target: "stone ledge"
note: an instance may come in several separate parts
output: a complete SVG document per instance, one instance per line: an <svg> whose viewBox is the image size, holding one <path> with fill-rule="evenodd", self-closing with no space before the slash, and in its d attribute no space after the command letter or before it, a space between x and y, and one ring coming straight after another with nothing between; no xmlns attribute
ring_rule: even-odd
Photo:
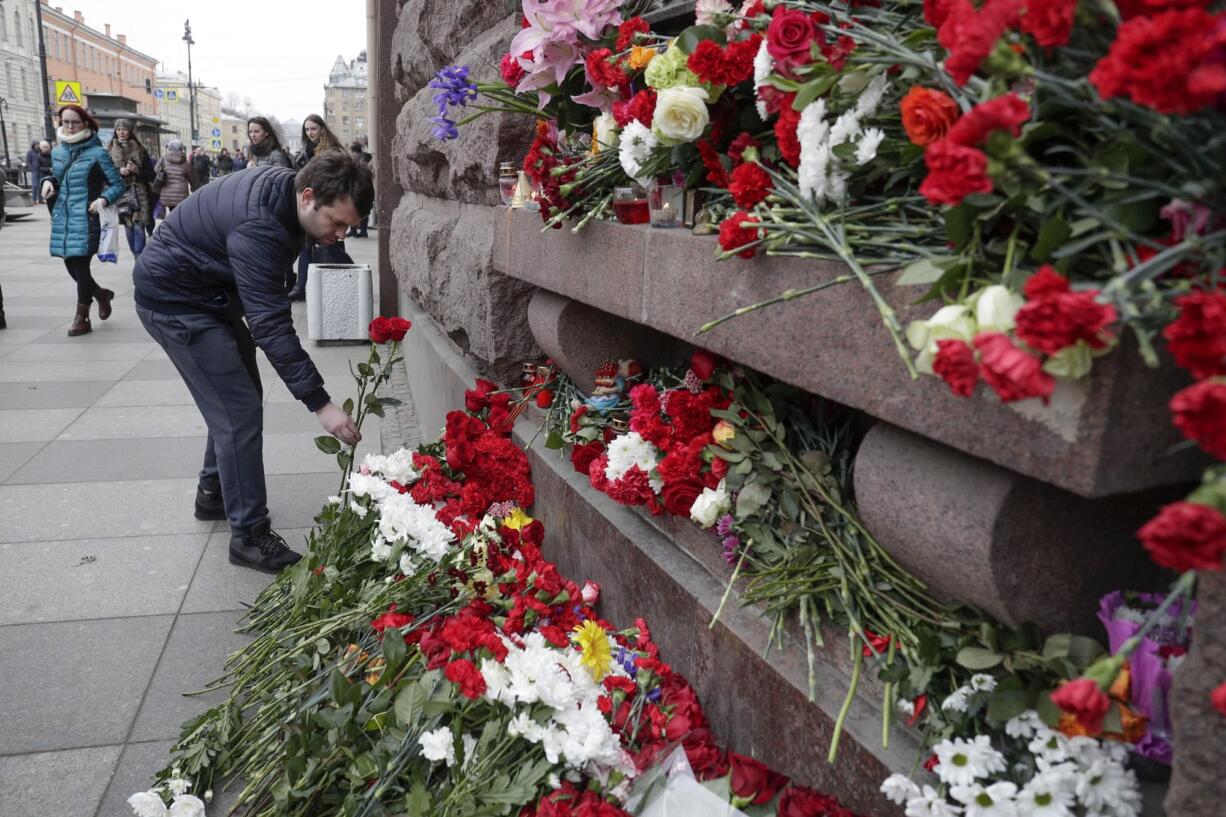
<svg viewBox="0 0 1226 817"><path fill-rule="evenodd" d="M895 729L889 750L880 748L880 710L870 682L855 700L845 727L839 758L834 765L826 764L825 753L849 678L841 665L819 659L815 668L817 702L807 701L808 677L804 653L795 648L775 650L763 658L770 632L768 621L731 598L714 627L708 627L723 594L723 585L682 547L631 509L620 507L590 487L557 452L545 449L539 437L529 449L538 499L532 513L546 523L546 553L567 576L598 581L603 589L601 610L610 620L628 622L641 615L647 619L667 661L688 677L698 692L716 733L731 749L757 756L799 782L837 793L850 808L867 815L898 815L876 790L889 771L908 771L921 750L914 733ZM469 363L424 313L412 305L404 312L415 324L404 345L404 355L414 401L423 429L441 428L447 411L463 402L463 392L476 374ZM536 437L537 425L521 417L514 434L521 445ZM689 537L702 534L690 525Z"/></svg>
<svg viewBox="0 0 1226 817"><path fill-rule="evenodd" d="M1087 497L1107 496L1195 480L1202 460L1188 447L1172 452L1181 439L1171 425L1166 405L1170 395L1188 382L1176 367L1146 368L1129 338L1112 354L1098 361L1089 381L1062 385L1048 409L1034 401L1005 406L983 391L970 400L953 398L941 381L926 376L914 383L908 376L866 293L854 282L740 317L696 339L693 332L704 322L744 306L842 273L839 264L790 258L715 261L716 241L681 230L656 230L604 222L590 224L578 236L565 229L542 232L539 214L501 209L493 268L516 278L709 349L751 367L963 451ZM892 277L877 282L904 322L929 316L934 305L910 306L921 288L894 286Z"/></svg>

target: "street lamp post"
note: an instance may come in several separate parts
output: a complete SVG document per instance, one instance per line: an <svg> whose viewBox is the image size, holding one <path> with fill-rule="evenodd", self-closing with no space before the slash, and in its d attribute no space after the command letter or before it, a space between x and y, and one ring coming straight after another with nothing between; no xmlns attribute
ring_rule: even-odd
<svg viewBox="0 0 1226 817"><path fill-rule="evenodd" d="M10 165L9 149L7 137L7 128L4 118L4 113L8 106L7 100L0 96L0 140L2 140L4 157L4 167L8 168Z"/></svg>
<svg viewBox="0 0 1226 817"><path fill-rule="evenodd" d="M185 23L185 33L182 39L186 42L188 51L188 83L191 127L191 140L193 147L197 145L199 138L196 114L196 89L193 81L191 57L191 47L194 43L191 33L189 18Z"/></svg>
<svg viewBox="0 0 1226 817"><path fill-rule="evenodd" d="M47 56L41 10L42 0L38 0L35 4L36 23L38 34L38 50L39 54L44 114L43 118L46 137L48 141L53 142L55 137L55 128L53 122L50 95L49 80L47 74Z"/></svg>

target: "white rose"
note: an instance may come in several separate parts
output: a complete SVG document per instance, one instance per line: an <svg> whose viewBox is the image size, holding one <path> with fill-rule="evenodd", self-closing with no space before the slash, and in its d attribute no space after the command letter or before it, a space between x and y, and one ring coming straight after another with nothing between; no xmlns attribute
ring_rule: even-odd
<svg viewBox="0 0 1226 817"><path fill-rule="evenodd" d="M724 488L724 484L722 481L716 489L705 488L692 504L690 511L691 519L705 529L711 528L730 508L730 499Z"/></svg>
<svg viewBox="0 0 1226 817"><path fill-rule="evenodd" d="M594 137L596 144L600 150L617 148L619 144L618 127L615 117L608 113L603 113L594 120Z"/></svg>
<svg viewBox="0 0 1226 817"><path fill-rule="evenodd" d="M980 291L971 299L979 331L1009 333L1014 327L1015 315L1025 302L1024 298L1001 285L992 285Z"/></svg>
<svg viewBox="0 0 1226 817"><path fill-rule="evenodd" d="M706 90L698 87L678 86L659 91L653 118L652 129L662 142L673 145L695 141L702 135L709 123L709 114L706 104L709 95Z"/></svg>

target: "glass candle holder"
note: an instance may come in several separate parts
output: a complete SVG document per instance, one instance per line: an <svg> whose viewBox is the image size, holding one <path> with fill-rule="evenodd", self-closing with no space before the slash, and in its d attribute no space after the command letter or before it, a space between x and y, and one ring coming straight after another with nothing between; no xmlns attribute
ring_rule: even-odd
<svg viewBox="0 0 1226 817"><path fill-rule="evenodd" d="M643 188L636 186L616 187L614 191L613 204L614 213L618 221L623 224L644 224L649 222L649 212L647 194Z"/></svg>
<svg viewBox="0 0 1226 817"><path fill-rule="evenodd" d="M500 195L502 202L505 206L511 206L514 198L518 180L518 175L512 162L503 162L500 166L498 182Z"/></svg>
<svg viewBox="0 0 1226 817"><path fill-rule="evenodd" d="M647 191L649 215L649 221L652 227L663 228L675 228L683 225L685 189L672 178L663 178L649 183Z"/></svg>

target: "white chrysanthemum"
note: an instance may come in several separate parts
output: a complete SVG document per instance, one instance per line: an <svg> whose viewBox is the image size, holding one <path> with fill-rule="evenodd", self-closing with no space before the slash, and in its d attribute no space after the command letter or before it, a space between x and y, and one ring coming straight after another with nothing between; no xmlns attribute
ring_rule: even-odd
<svg viewBox="0 0 1226 817"><path fill-rule="evenodd" d="M1006 735L1015 738L1030 739L1038 729L1045 727L1038 713L1033 710L1028 710L1008 720L1005 725Z"/></svg>
<svg viewBox="0 0 1226 817"><path fill-rule="evenodd" d="M181 778L173 778L166 781L165 787L172 796L178 796L187 793L190 789L191 785L189 781Z"/></svg>
<svg viewBox="0 0 1226 817"><path fill-rule="evenodd" d="M691 519L705 529L713 527L721 516L727 513L730 508L730 498L726 492L722 481L716 489L704 488L702 492L694 501L690 509Z"/></svg>
<svg viewBox="0 0 1226 817"><path fill-rule="evenodd" d="M641 437L636 431L615 438L609 445L607 451L608 463L605 470L605 477L610 480L617 480L626 474L632 467L637 466L648 475L651 486L657 493L663 488L663 481L654 473L659 459L658 449L650 442Z"/></svg>
<svg viewBox="0 0 1226 817"><path fill-rule="evenodd" d="M856 116L861 119L866 119L872 116L878 108L888 87L888 79L885 73L881 73L872 78L857 100L855 111Z"/></svg>
<svg viewBox="0 0 1226 817"><path fill-rule="evenodd" d="M713 25L717 14L728 14L732 12L732 5L726 0L697 0L695 4L695 20L697 25Z"/></svg>
<svg viewBox="0 0 1226 817"><path fill-rule="evenodd" d="M167 817L205 817L205 805L203 801L192 795L184 794L175 797L167 812Z"/></svg>
<svg viewBox="0 0 1226 817"><path fill-rule="evenodd" d="M766 80L774 70L774 61L769 52L767 41L764 37L753 62L755 94L757 98L756 108L760 118L765 121L768 115L766 105L757 92L761 88L766 85Z"/></svg>
<svg viewBox="0 0 1226 817"><path fill-rule="evenodd" d="M412 462L412 451L402 448L388 455L372 454L367 454L363 462L370 472L380 474L389 480L405 484L417 479L419 474L414 468Z"/></svg>
<svg viewBox="0 0 1226 817"><path fill-rule="evenodd" d="M934 770L942 781L951 786L967 786L973 784L977 779L986 777L991 774L1004 771L1006 766L1003 755L992 747L988 736L980 735L969 741L958 738L941 742L935 746L933 750L939 760Z"/></svg>
<svg viewBox="0 0 1226 817"><path fill-rule="evenodd" d="M146 791L133 794L126 800L137 817L167 817L167 809L160 795L153 791Z"/></svg>
<svg viewBox="0 0 1226 817"><path fill-rule="evenodd" d="M830 131L829 140L832 147L853 141L861 133L861 125L859 119L853 111L846 111L839 115Z"/></svg>
<svg viewBox="0 0 1226 817"><path fill-rule="evenodd" d="M869 163L876 157L879 147L885 136L884 132L878 128L870 128L864 131L857 145L856 161L859 166Z"/></svg>
<svg viewBox="0 0 1226 817"><path fill-rule="evenodd" d="M342 498L336 495L332 495L326 499L327 504L338 505L342 504Z"/></svg>
<svg viewBox="0 0 1226 817"><path fill-rule="evenodd" d="M798 185L802 197L812 199L820 205L825 202L827 191L827 174L831 159L830 147L828 143L829 125L825 122L826 109L825 100L819 99L805 108L802 112L797 128L797 135L800 146L800 161L798 171Z"/></svg>
<svg viewBox="0 0 1226 817"><path fill-rule="evenodd" d="M977 673L970 678L970 686L974 692L990 692L994 691L997 685L996 679L992 676L985 673Z"/></svg>
<svg viewBox="0 0 1226 817"><path fill-rule="evenodd" d="M644 166L659 143L654 133L647 127L637 120L632 120L622 129L619 145L619 161L626 174L642 183Z"/></svg>
<svg viewBox="0 0 1226 817"><path fill-rule="evenodd" d="M942 710L961 712L965 713L968 709L969 702L968 697L970 690L966 687L961 687L943 700L941 706Z"/></svg>
<svg viewBox="0 0 1226 817"><path fill-rule="evenodd" d="M953 786L950 793L953 797L965 804L964 814L968 817L1018 817L1016 802L1017 786L1009 781L1000 781L986 787L978 783L962 786Z"/></svg>
<svg viewBox="0 0 1226 817"><path fill-rule="evenodd" d="M1069 739L1063 735L1048 728L1044 725L1036 729L1033 737L1027 747L1032 754L1050 764L1057 764L1069 760L1071 756L1069 752Z"/></svg>
<svg viewBox="0 0 1226 817"><path fill-rule="evenodd" d="M404 552L400 557L398 566L400 572L406 576L412 575L416 571L417 566L412 557L412 553Z"/></svg>
<svg viewBox="0 0 1226 817"><path fill-rule="evenodd" d="M350 510L360 518L365 518L368 512L368 509L355 501L351 500L349 506Z"/></svg>
<svg viewBox="0 0 1226 817"><path fill-rule="evenodd" d="M904 813L907 817L958 817L962 812L961 808L952 805L941 795L929 785L924 785L918 796L907 801Z"/></svg>
<svg viewBox="0 0 1226 817"><path fill-rule="evenodd" d="M359 471L355 471L350 475L348 489L352 495L356 497L369 496L378 502L398 493L385 480L377 476L364 474Z"/></svg>
<svg viewBox="0 0 1226 817"><path fill-rule="evenodd" d="M1141 799L1135 774L1114 761L1103 759L1094 763L1076 776L1076 794L1083 806L1090 812L1101 812L1124 817L1134 817L1139 814Z"/></svg>
<svg viewBox="0 0 1226 817"><path fill-rule="evenodd" d="M411 549L435 562L441 561L446 556L455 537L453 532L439 521L432 507L415 503L409 495L396 493L380 502L380 516L378 526L380 535L390 543L405 542Z"/></svg>
<svg viewBox="0 0 1226 817"><path fill-rule="evenodd" d="M478 742L477 738L468 734L463 734L461 737L463 748L464 758L462 764L462 768L466 767L475 759Z"/></svg>
<svg viewBox="0 0 1226 817"><path fill-rule="evenodd" d="M390 558L393 548L382 536L377 535L372 542L371 549L371 560L378 562L386 561Z"/></svg>
<svg viewBox="0 0 1226 817"><path fill-rule="evenodd" d="M1050 771L1037 773L1022 789L1017 796L1017 802L1019 817L1073 817L1073 809L1075 801L1070 779L1063 773Z"/></svg>
<svg viewBox="0 0 1226 817"><path fill-rule="evenodd" d="M910 700L900 699L895 702L895 707L898 712L908 718L914 715L915 711L915 704Z"/></svg>
<svg viewBox="0 0 1226 817"><path fill-rule="evenodd" d="M889 776L880 787L882 794L893 803L901 805L912 799L920 796L920 787L905 775L896 773Z"/></svg>
<svg viewBox="0 0 1226 817"><path fill-rule="evenodd" d="M829 173L827 195L829 199L837 203L841 203L846 199L847 191L847 183L849 179L849 174L839 171L833 171Z"/></svg>
<svg viewBox="0 0 1226 817"><path fill-rule="evenodd" d="M423 757L432 762L444 762L449 766L454 765L456 759L454 743L451 731L445 727L441 727L435 730L423 733L419 739Z"/></svg>

